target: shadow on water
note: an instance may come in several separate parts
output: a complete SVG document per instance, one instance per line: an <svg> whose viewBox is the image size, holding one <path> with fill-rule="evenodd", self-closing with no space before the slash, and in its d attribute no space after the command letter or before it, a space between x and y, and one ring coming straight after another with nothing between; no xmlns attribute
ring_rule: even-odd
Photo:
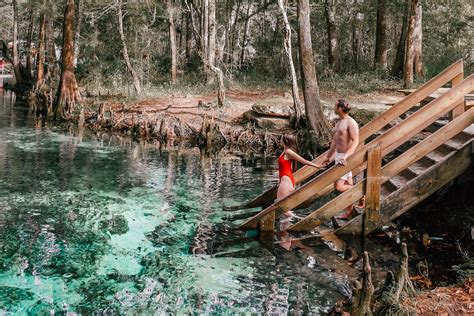
<svg viewBox="0 0 474 316"><path fill-rule="evenodd" d="M335 301L347 293L348 276L324 263L330 255L317 257L311 262L299 252L283 252L271 253L256 243L246 243L249 250L234 254L209 255L206 249L193 253L190 249L199 234L203 247L207 240L216 238L212 228L226 223L223 205L242 203L277 182L276 160L243 161L239 156L227 154L211 158L202 156L198 149L163 149L159 144L139 143L115 136L34 124L35 120L25 107L15 104L11 96L2 94L0 108L0 313L43 314L55 312L98 313L145 313L158 312L181 313L284 313L289 312L326 313Z"/></svg>

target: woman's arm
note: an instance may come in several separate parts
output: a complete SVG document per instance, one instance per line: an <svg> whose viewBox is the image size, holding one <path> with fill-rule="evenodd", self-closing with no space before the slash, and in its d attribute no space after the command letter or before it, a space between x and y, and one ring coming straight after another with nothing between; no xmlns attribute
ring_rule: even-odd
<svg viewBox="0 0 474 316"><path fill-rule="evenodd" d="M318 165L312 162L305 159L296 153L292 150L291 149L287 149L285 153L285 155L289 158L299 162L305 165L308 165L318 169L324 169L324 166L320 164Z"/></svg>

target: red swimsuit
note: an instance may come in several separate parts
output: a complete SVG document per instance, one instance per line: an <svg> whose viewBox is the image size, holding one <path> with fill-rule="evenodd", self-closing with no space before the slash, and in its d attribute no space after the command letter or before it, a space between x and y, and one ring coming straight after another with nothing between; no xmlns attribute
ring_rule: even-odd
<svg viewBox="0 0 474 316"><path fill-rule="evenodd" d="M278 161L279 165L279 175L280 181L283 176L288 176L293 184L293 188L295 186L295 182L292 170L292 160L288 160L284 158L285 154L285 152L279 157Z"/></svg>

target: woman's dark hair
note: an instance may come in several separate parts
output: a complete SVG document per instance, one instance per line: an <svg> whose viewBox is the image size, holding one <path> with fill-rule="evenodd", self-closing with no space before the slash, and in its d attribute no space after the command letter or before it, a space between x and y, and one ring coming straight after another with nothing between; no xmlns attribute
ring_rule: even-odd
<svg viewBox="0 0 474 316"><path fill-rule="evenodd" d="M346 101L343 99L339 99L338 101L337 99L336 106L340 108L341 108L344 113L348 113L351 109L351 105Z"/></svg>
<svg viewBox="0 0 474 316"><path fill-rule="evenodd" d="M297 138L296 136L292 134L287 133L282 136L283 145L284 144L288 147L294 149L298 148L297 147Z"/></svg>

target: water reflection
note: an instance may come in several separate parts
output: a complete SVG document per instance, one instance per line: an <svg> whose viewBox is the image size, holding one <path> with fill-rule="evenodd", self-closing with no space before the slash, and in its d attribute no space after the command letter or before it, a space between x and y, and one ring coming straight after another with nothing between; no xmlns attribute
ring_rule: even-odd
<svg viewBox="0 0 474 316"><path fill-rule="evenodd" d="M45 314L54 312L97 313L270 313L304 312L323 313L340 295L340 285L334 282L334 273L316 263L309 265L306 257L297 252L274 255L254 242L234 246L211 257L208 247L219 233L232 234L232 229L225 225L223 205L241 203L278 181L273 159L243 162L241 158L230 154L211 158L204 157L198 149L177 148L163 151L159 144L141 143L106 134L94 134L71 127L66 130L42 125L35 127L34 118L21 108L13 105L12 100L4 97L0 109L0 302L0 313ZM340 284L348 281L341 275Z"/></svg>

